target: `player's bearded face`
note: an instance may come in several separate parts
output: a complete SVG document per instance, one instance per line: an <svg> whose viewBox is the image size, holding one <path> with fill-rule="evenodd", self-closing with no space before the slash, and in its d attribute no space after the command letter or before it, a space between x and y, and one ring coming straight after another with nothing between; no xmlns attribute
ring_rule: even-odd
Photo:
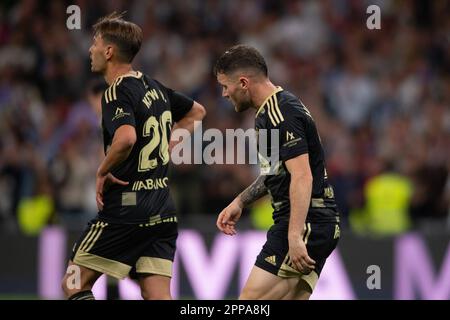
<svg viewBox="0 0 450 320"><path fill-rule="evenodd" d="M104 53L106 49L105 44L101 37L101 36L96 35L95 37L94 35L94 40L92 45L89 50L90 54L91 64L91 71L94 72L98 72L102 73L105 71L106 67L106 59Z"/></svg>
<svg viewBox="0 0 450 320"><path fill-rule="evenodd" d="M222 85L223 89L222 96L229 99L233 105L236 112L242 112L246 110L251 107L252 107L252 103L249 95L248 90L241 88L238 80L229 77L224 74L218 74L217 78L219 83Z"/></svg>
<svg viewBox="0 0 450 320"><path fill-rule="evenodd" d="M239 88L234 91L232 95L230 95L230 99L232 102L234 106L236 112L242 112L252 107L252 103L248 93L248 90L241 89Z"/></svg>

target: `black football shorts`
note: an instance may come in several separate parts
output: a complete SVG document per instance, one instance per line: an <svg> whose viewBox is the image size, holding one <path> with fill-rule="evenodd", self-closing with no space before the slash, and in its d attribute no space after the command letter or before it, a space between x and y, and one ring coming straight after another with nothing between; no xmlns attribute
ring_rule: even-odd
<svg viewBox="0 0 450 320"><path fill-rule="evenodd" d="M71 259L74 263L120 279L129 275L135 277L140 274L154 274L172 277L172 265L174 258L178 233L178 226L176 217L153 219L151 224L117 224L104 222L97 218L90 221L87 227L73 248Z"/></svg>
<svg viewBox="0 0 450 320"><path fill-rule="evenodd" d="M288 222L281 222L272 225L267 234L267 240L256 260L256 266L271 273L284 278L291 277L301 277L310 287L313 291L321 272L327 258L336 247L340 236L340 227L338 222L327 222L315 223L307 222L305 226L305 231L303 237L309 256L316 262L315 269L308 274L304 274L298 271L290 260L288 253L289 249L288 238Z"/></svg>

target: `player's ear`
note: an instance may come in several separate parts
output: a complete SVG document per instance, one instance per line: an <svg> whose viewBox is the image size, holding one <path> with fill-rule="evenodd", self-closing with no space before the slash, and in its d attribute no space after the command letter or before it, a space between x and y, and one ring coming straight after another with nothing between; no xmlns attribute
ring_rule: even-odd
<svg viewBox="0 0 450 320"><path fill-rule="evenodd" d="M112 57L114 52L114 49L113 45L106 45L105 52L104 51L106 60L111 60Z"/></svg>
<svg viewBox="0 0 450 320"><path fill-rule="evenodd" d="M249 78L242 76L239 78L239 82L242 89L248 89L249 83Z"/></svg>

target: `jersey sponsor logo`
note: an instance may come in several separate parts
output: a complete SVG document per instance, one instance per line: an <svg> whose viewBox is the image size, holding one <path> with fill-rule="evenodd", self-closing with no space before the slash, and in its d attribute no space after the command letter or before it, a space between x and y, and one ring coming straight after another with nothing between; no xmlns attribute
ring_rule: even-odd
<svg viewBox="0 0 450 320"><path fill-rule="evenodd" d="M115 111L115 114L113 118L112 117L112 121L114 121L123 117L131 115L129 114L131 113L124 112L123 108L119 107L117 107Z"/></svg>
<svg viewBox="0 0 450 320"><path fill-rule="evenodd" d="M123 108L117 107L115 113L116 116L120 114L123 114L124 113Z"/></svg>
<svg viewBox="0 0 450 320"><path fill-rule="evenodd" d="M295 138L294 133L289 131L286 131L286 141L283 145L283 147L291 147L296 145L298 141L301 141L302 139L301 137Z"/></svg>
<svg viewBox="0 0 450 320"><path fill-rule="evenodd" d="M141 181L135 181L133 184L132 190L134 191L147 190L154 190L163 189L168 187L168 182L169 178L167 177L163 177L165 178L160 178L152 179L152 178Z"/></svg>
<svg viewBox="0 0 450 320"><path fill-rule="evenodd" d="M286 134L286 141L290 141L294 139L294 134L291 132L287 131Z"/></svg>

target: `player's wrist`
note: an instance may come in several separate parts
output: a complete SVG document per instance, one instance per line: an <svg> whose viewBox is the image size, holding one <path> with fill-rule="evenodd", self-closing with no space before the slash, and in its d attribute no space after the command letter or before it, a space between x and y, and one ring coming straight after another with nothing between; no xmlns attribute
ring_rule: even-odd
<svg viewBox="0 0 450 320"><path fill-rule="evenodd" d="M288 230L288 238L289 242L295 242L297 241L302 240L304 232L301 230Z"/></svg>
<svg viewBox="0 0 450 320"><path fill-rule="evenodd" d="M298 240L302 240L302 236L298 233L294 233L290 234L289 232L288 237L289 244L290 242L294 243L300 241Z"/></svg>
<svg viewBox="0 0 450 320"><path fill-rule="evenodd" d="M244 209L245 206L241 198L239 197L241 196L239 196L235 198L233 202L241 209Z"/></svg>
<svg viewBox="0 0 450 320"><path fill-rule="evenodd" d="M97 176L100 177L105 177L108 173L109 172L104 172L100 167L97 171Z"/></svg>

